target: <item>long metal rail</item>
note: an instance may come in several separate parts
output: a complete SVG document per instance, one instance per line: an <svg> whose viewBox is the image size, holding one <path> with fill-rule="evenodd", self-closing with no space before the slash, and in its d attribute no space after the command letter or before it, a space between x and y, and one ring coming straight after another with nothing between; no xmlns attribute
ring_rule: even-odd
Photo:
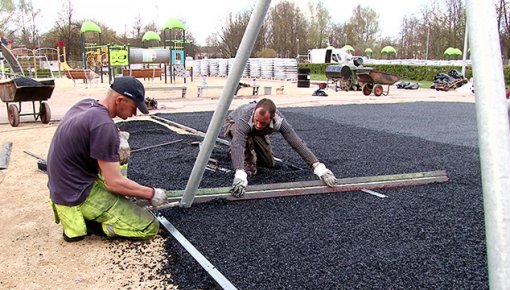
<svg viewBox="0 0 510 290"><path fill-rule="evenodd" d="M155 215L158 220L173 237L185 248L187 252L191 254L192 256L206 271L223 289L229 290L233 290L237 289L225 276L221 274L217 268L213 265L192 245L172 224L164 217L160 215Z"/></svg>
<svg viewBox="0 0 510 290"><path fill-rule="evenodd" d="M190 133L201 137L205 137L206 133L203 132L198 130L184 125L177 122L153 115L149 116L158 121L175 127L181 129ZM216 142L229 146L230 146L230 142L227 140L217 137Z"/></svg>
<svg viewBox="0 0 510 290"><path fill-rule="evenodd" d="M245 194L242 198L233 197L230 193L230 187L208 188L197 189L195 198L195 202L205 202L220 198L234 201L241 200L257 199L277 197L283 197L305 195L313 195L317 194L368 190L420 185L447 181L448 177L446 171L442 170L436 171L391 175L386 175L366 177L360 177L337 179L335 187L328 187L321 181L310 181L281 183L257 185L249 185ZM152 209L158 210L175 206L184 194L184 190L177 190L173 191L167 191L168 203Z"/></svg>

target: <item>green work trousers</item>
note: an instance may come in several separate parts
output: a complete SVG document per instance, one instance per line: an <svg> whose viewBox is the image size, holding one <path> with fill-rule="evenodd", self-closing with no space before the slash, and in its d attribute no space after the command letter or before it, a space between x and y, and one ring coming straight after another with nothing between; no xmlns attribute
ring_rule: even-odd
<svg viewBox="0 0 510 290"><path fill-rule="evenodd" d="M82 204L75 206L65 206L52 203L57 223L62 222L65 235L70 238L78 237L87 235L87 228L84 220L94 221L101 224L103 232L109 237L113 237L117 236L122 237L145 239L155 236L159 229L159 222L149 211L135 204L124 197L111 192L107 190L102 180L98 179L93 185L89 195Z"/></svg>

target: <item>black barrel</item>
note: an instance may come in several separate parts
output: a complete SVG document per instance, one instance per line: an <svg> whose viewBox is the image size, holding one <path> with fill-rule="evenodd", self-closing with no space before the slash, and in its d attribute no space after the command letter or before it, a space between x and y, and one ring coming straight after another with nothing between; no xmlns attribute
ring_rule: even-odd
<svg viewBox="0 0 510 290"><path fill-rule="evenodd" d="M298 68L298 72L297 76L298 78L297 83L297 87L309 88L310 86L310 68Z"/></svg>

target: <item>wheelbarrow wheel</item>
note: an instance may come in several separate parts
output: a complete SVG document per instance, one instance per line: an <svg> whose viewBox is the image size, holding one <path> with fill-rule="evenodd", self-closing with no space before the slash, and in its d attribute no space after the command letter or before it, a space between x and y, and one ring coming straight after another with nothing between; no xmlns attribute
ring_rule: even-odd
<svg viewBox="0 0 510 290"><path fill-rule="evenodd" d="M372 90L372 85L367 83L362 86L362 91L365 96L369 96L371 94Z"/></svg>
<svg viewBox="0 0 510 290"><path fill-rule="evenodd" d="M10 104L8 107L8 120L12 127L16 127L19 125L20 119L19 112L17 106L14 104Z"/></svg>
<svg viewBox="0 0 510 290"><path fill-rule="evenodd" d="M376 86L375 84L373 91L374 91L374 95L377 96L381 96L383 93L383 89L382 85L377 84Z"/></svg>
<svg viewBox="0 0 510 290"><path fill-rule="evenodd" d="M50 122L51 118L51 112L49 104L46 102L42 102L40 108L39 114L41 121L43 124L47 124Z"/></svg>

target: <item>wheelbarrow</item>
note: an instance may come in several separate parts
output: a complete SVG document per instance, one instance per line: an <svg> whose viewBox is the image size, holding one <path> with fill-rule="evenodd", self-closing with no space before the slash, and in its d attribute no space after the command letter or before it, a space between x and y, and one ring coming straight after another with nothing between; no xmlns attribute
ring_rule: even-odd
<svg viewBox="0 0 510 290"><path fill-rule="evenodd" d="M40 119L43 124L49 123L51 119L51 111L48 103L43 101L50 99L55 86L54 79L38 81L24 77L19 77L14 79L0 81L0 100L6 103L8 120L12 127L18 127L20 120L20 116L32 115L36 121ZM21 113L23 102L32 102L32 113ZM39 105L36 111L36 101Z"/></svg>
<svg viewBox="0 0 510 290"><path fill-rule="evenodd" d="M362 91L365 96L369 95L373 92L375 96L388 95L390 86L399 81L399 77L396 75L381 72L374 70L370 68L363 68L357 70L356 75L358 82L363 84L362 87ZM383 85L387 85L387 89L385 92Z"/></svg>

